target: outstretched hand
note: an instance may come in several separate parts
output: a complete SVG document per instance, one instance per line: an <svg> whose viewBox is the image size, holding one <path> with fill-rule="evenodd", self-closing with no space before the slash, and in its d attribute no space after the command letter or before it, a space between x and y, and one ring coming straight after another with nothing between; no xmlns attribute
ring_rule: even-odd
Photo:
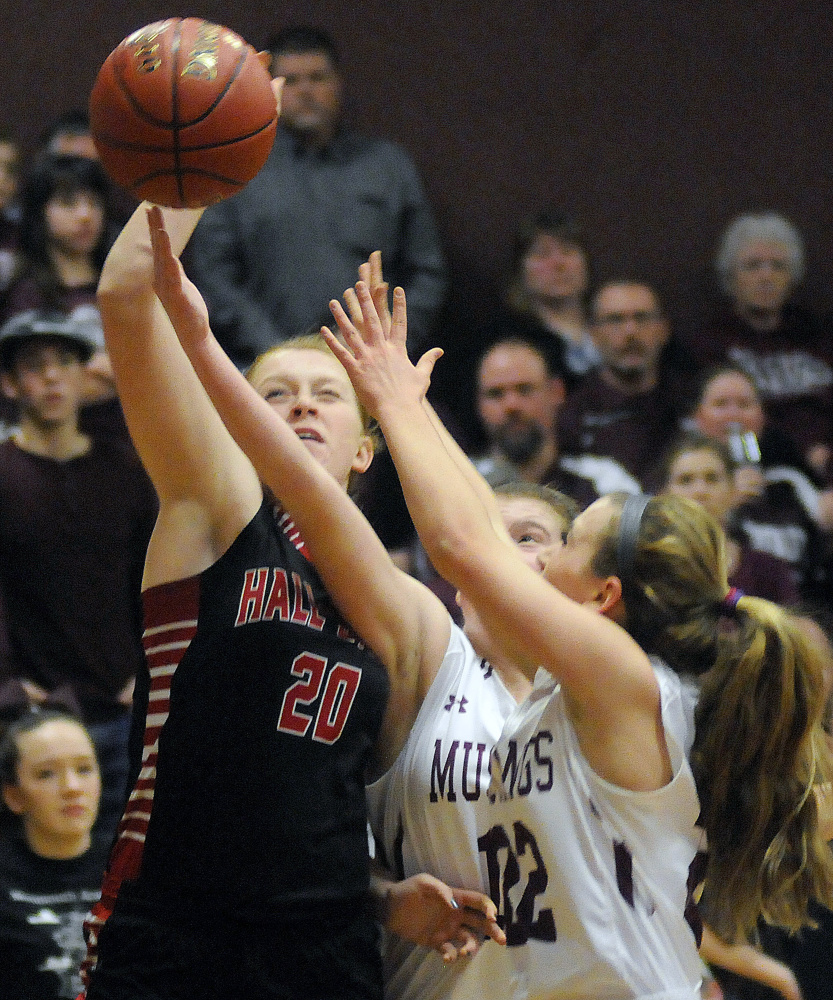
<svg viewBox="0 0 833 1000"><path fill-rule="evenodd" d="M475 955L486 936L502 946L506 941L505 935L497 922L497 912L493 901L485 894L472 890L451 888L437 878L423 873L393 884L389 888L386 926L388 930L412 942L438 951L446 963L454 962L458 957Z"/></svg>
<svg viewBox="0 0 833 1000"><path fill-rule="evenodd" d="M358 397L372 415L379 418L386 406L396 407L408 401L421 402L427 392L433 367L443 352L437 348L430 350L414 366L408 357L406 346L407 322L405 292L400 286L393 291L393 315L388 310L386 285L381 279L381 262L378 258L378 273L373 272L374 265L372 257L367 265L369 281L360 279L353 290L349 290L344 296L351 316L337 300L331 301L330 307L344 342L324 326L321 332L328 344L348 372Z"/></svg>
<svg viewBox="0 0 833 1000"><path fill-rule="evenodd" d="M164 221L164 215L158 206L152 206L147 209L154 268L154 290L168 315L180 341L186 346L204 339L210 333L208 311L202 295L186 275L179 259L174 255Z"/></svg>

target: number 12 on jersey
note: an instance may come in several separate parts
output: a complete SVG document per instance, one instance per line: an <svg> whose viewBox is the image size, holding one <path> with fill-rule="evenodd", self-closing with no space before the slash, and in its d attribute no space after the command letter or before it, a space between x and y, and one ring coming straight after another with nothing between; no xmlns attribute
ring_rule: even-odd
<svg viewBox="0 0 833 1000"><path fill-rule="evenodd" d="M506 933L508 946L518 946L526 943L530 938L550 942L556 941L557 935L552 909L543 909L535 916L536 900L546 889L549 878L534 835L521 822L514 822L510 833L501 825L494 826L477 840L479 851L485 854L489 881L489 893L498 910L497 922ZM521 882L521 859L528 859L532 865L517 906L513 905L512 898L517 898L519 892L512 892Z"/></svg>

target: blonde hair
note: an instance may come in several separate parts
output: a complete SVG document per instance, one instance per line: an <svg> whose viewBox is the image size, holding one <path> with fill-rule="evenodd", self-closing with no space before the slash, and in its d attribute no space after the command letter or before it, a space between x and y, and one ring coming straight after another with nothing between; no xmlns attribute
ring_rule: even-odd
<svg viewBox="0 0 833 1000"><path fill-rule="evenodd" d="M527 481L513 481L495 485L493 492L498 497L514 498L518 497L539 501L550 507L567 525L571 525L579 512L579 505L569 496L549 486Z"/></svg>
<svg viewBox="0 0 833 1000"><path fill-rule="evenodd" d="M745 940L761 918L794 931L810 922L809 900L833 904L833 853L820 837L813 785L830 777L830 755L822 727L824 653L809 639L798 618L771 602L743 595L736 604L723 601L727 593L725 539L718 523L697 503L682 497L662 495L648 500L634 543L633 560L622 584L626 628L647 652L658 655L678 672L700 675L701 689L695 716L696 730L691 760L701 802L701 822L708 836L708 861L702 904L707 921L727 940ZM614 517L597 550L592 569L600 576L617 575L619 520ZM615 493L613 500L623 508L626 496Z"/></svg>
<svg viewBox="0 0 833 1000"><path fill-rule="evenodd" d="M269 359L282 352L289 350L314 350L339 361L319 332L312 332L287 339L264 351L254 360L244 374L249 384L255 384L263 367ZM363 433L370 438L375 453L381 448L382 438L377 423L360 401L354 397ZM361 473L351 473L349 481L349 491L352 492Z"/></svg>

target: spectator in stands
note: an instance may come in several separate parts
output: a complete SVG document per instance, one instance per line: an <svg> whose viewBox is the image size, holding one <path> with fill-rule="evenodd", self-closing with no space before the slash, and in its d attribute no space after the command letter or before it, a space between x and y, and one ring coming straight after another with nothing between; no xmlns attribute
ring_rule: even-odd
<svg viewBox="0 0 833 1000"><path fill-rule="evenodd" d="M21 194L20 262L18 272L5 297L3 316L6 320L18 313L42 309L67 314L97 347L85 370L84 403L89 407L84 416L85 428L125 436L109 360L106 354L96 298L96 289L102 265L113 237L109 205L110 183L101 165L90 158L64 154L46 154L36 162L24 184ZM4 414L7 424L14 424L15 413L7 408Z"/></svg>
<svg viewBox="0 0 833 1000"><path fill-rule="evenodd" d="M99 889L107 857L107 842L92 834L101 795L101 779L94 749L88 731L74 718L56 710L29 711L13 722L0 742L0 950L0 993L3 997L33 1000L76 997L81 989L80 964L85 951L81 924Z"/></svg>
<svg viewBox="0 0 833 1000"><path fill-rule="evenodd" d="M601 364L601 357L591 335L588 311L590 294L590 264L581 231L576 222L556 208L548 207L523 223L515 237L509 281L503 297L510 315L497 318L495 330L505 332L505 325L511 326L515 315L530 317L540 329L553 337L562 356L565 381L568 391L589 371Z"/></svg>
<svg viewBox="0 0 833 1000"><path fill-rule="evenodd" d="M0 329L0 381L3 391L19 405L20 425L13 437L0 444L0 578L10 647L0 661L0 681L17 678L36 704L56 689L69 688L79 704L96 746L104 780L104 797L99 826L112 834L123 806L127 776L127 752L133 679L143 661L140 587L144 558L157 510L156 496L132 448L118 439L91 437L78 426L85 362L94 351L84 326L63 314L30 311L14 317Z"/></svg>
<svg viewBox="0 0 833 1000"><path fill-rule="evenodd" d="M415 353L426 346L445 291L445 266L432 216L418 171L405 150L391 142L363 137L347 126L342 115L342 78L336 45L324 31L308 27L292 27L278 33L270 43L273 75L285 77L281 116L273 151L261 172L242 192L206 211L190 246L189 268L207 301L216 335L237 365L246 367L260 351L331 319L327 303L353 284L358 268L374 250L380 250L392 283L402 284L407 290Z"/></svg>
<svg viewBox="0 0 833 1000"><path fill-rule="evenodd" d="M41 138L40 148L48 154L78 156L95 160L99 158L91 133L89 116L85 109L77 108L60 114L50 124Z"/></svg>
<svg viewBox="0 0 833 1000"><path fill-rule="evenodd" d="M10 132L0 128L0 294L7 287L15 268L15 253L18 243L19 221L19 206L16 200L19 182L20 156L19 145Z"/></svg>
<svg viewBox="0 0 833 1000"><path fill-rule="evenodd" d="M494 485L515 478L552 486L575 500L582 508L604 493L620 490L639 492L639 485L615 460L589 455L564 454L559 443L558 420L565 398L564 380L552 366L551 358L540 335L536 338L508 337L489 346L480 360L477 371L477 409L489 442L489 452L475 461L480 472Z"/></svg>
<svg viewBox="0 0 833 1000"><path fill-rule="evenodd" d="M647 486L650 472L676 432L679 419L685 412L686 388L691 379L691 364L671 339L671 330L657 292L649 284L634 280L618 280L605 283L594 296L592 306L592 332L603 361L567 399L561 417L561 435L563 446L572 452L587 452L616 459L631 475Z"/></svg>
<svg viewBox="0 0 833 1000"><path fill-rule="evenodd" d="M748 594L768 599L785 606L799 605L800 595L791 565L768 553L751 548L740 524L734 524L732 516L739 503L734 483L735 465L725 444L697 433L684 433L673 442L664 460L662 482L663 492L687 497L700 503L721 525L727 533L728 580L731 585Z"/></svg>
<svg viewBox="0 0 833 1000"><path fill-rule="evenodd" d="M755 381L771 423L794 436L808 465L827 481L833 483L833 335L829 323L797 303L793 297L805 274L804 242L793 224L778 213L741 214L723 232L714 265L727 302L700 336L693 339L690 347L704 367L724 360L739 363Z"/></svg>
<svg viewBox="0 0 833 1000"><path fill-rule="evenodd" d="M684 423L710 437L728 444L733 433L751 434L760 452L759 459L753 454L735 470L735 484L739 500L744 501L732 517L753 548L770 553L788 562L796 573L803 598L820 598L828 586L831 539L833 528L833 491L817 487L802 460L800 450L783 430L768 421L754 380L738 365L722 364L705 372L691 415Z"/></svg>

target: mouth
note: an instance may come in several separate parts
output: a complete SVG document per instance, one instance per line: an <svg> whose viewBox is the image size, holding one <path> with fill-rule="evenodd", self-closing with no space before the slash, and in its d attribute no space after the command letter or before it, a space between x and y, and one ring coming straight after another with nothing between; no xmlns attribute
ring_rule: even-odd
<svg viewBox="0 0 833 1000"><path fill-rule="evenodd" d="M302 441L314 441L318 443L323 443L323 438L320 433L312 429L305 428L295 429L296 434Z"/></svg>

